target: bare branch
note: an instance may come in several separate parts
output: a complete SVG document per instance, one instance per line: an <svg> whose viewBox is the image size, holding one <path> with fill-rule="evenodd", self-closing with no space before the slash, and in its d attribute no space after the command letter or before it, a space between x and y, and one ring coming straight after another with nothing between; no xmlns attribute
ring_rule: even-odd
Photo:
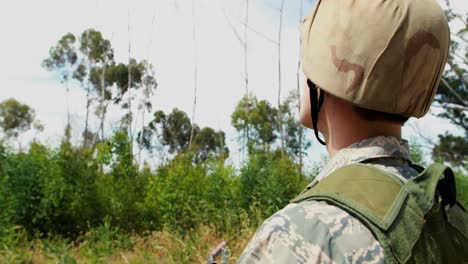
<svg viewBox="0 0 468 264"><path fill-rule="evenodd" d="M132 99L131 90L132 86L131 61L131 33L130 8L128 8L128 25L127 23L128 29L128 87L127 91L128 97L128 116L129 118L127 126L128 133L132 143L131 144L133 147L133 141L132 120L133 113L132 112ZM132 147L131 149L131 153L133 151Z"/></svg>
<svg viewBox="0 0 468 264"><path fill-rule="evenodd" d="M454 15L454 17L458 19L465 25L467 25L466 21L463 19L461 15L454 12L453 13L453 9L451 5L450 0L445 0L445 2L447 6L449 12Z"/></svg>
<svg viewBox="0 0 468 264"><path fill-rule="evenodd" d="M449 59L447 62L447 63L455 74L456 74L459 80L463 86L465 88L468 84L461 74L458 72L453 64Z"/></svg>
<svg viewBox="0 0 468 264"><path fill-rule="evenodd" d="M247 115L247 120L249 120L248 101L249 90L248 83L249 85L248 72L248 60L247 55L248 45L247 47L248 41L248 28L244 26L244 40L243 44L244 48L244 69L245 79L244 77L245 83L245 99L246 97L245 104L245 111ZM250 140L249 135L249 128L248 123L245 127L244 135L243 154L243 162L245 161L244 156L245 158L245 153L246 145L249 141ZM248 25L249 21L249 0L246 0L245 13L245 24Z"/></svg>
<svg viewBox="0 0 468 264"><path fill-rule="evenodd" d="M459 39L467 44L468 44L468 40L461 36L460 35L462 34L458 33L456 34L451 34L451 36L453 36Z"/></svg>
<svg viewBox="0 0 468 264"><path fill-rule="evenodd" d="M455 15L453 16L462 22L465 26L467 25L466 22L460 14L454 13L452 10L452 14Z"/></svg>
<svg viewBox="0 0 468 264"><path fill-rule="evenodd" d="M455 52L452 54L454 55L460 59L460 61L461 59L463 63L468 65L468 61L457 53Z"/></svg>
<svg viewBox="0 0 468 264"><path fill-rule="evenodd" d="M226 13L226 11L223 7L223 14L231 29L234 34L238 40L241 44L244 44L245 41L241 38L239 33L237 31L232 23Z"/></svg>
<svg viewBox="0 0 468 264"><path fill-rule="evenodd" d="M298 136L299 152L299 174L302 175L303 159L302 154L303 156L302 145L302 141L303 133L302 126L299 126ZM297 66L297 76L296 74L297 80L297 85L298 105L297 103L298 116L300 116L300 108L301 108L300 104L301 100L300 93L300 73L301 57L299 52L299 56ZM303 12L303 0L298 0L300 1L299 16L299 24L302 20ZM300 49L302 45L302 40L300 36L299 38L299 49Z"/></svg>
<svg viewBox="0 0 468 264"><path fill-rule="evenodd" d="M462 106L466 107L468 105L463 98L463 97L458 94L455 90L448 82L445 78L441 78L441 80L451 93L459 100L462 105Z"/></svg>
<svg viewBox="0 0 468 264"><path fill-rule="evenodd" d="M195 118L197 99L197 88L198 66L197 49L196 27L195 22L196 24L195 5L194 0L192 0L192 18L193 22L192 33L193 40L194 60L194 99L192 115L191 121L192 125L191 130L189 144L189 151L191 151L193 142L194 132L195 122Z"/></svg>
<svg viewBox="0 0 468 264"><path fill-rule="evenodd" d="M276 41L263 34L249 26L244 23L241 23L251 31L255 33L263 38L268 41L276 45L278 45L280 44Z"/></svg>
<svg viewBox="0 0 468 264"><path fill-rule="evenodd" d="M408 125L419 138L422 139L421 146L427 149L432 150L433 146L437 144L436 143L432 138L426 136L427 133L423 133L417 123L414 123L408 122Z"/></svg>
<svg viewBox="0 0 468 264"><path fill-rule="evenodd" d="M278 94L278 117L280 137L281 147L281 153L283 158L285 150L284 138L284 134L282 121L281 104L281 87L282 89L281 80L282 82L281 75L281 39L283 28L283 12L285 1L286 0L282 0L279 15L279 20L278 41Z"/></svg>
<svg viewBox="0 0 468 264"><path fill-rule="evenodd" d="M433 101L439 105L432 105L432 107L436 107L445 109L455 109L464 111L468 111L468 107L452 103L445 102L441 100L435 100Z"/></svg>
<svg viewBox="0 0 468 264"><path fill-rule="evenodd" d="M467 24L467 20L466 22L461 15L454 12L453 11L453 7L452 9L451 4L449 0L447 0L445 1L449 12L457 19L460 20L463 25L468 26ZM460 37L460 33L456 34L452 34L452 35L457 37L461 39L463 41L468 44L468 40L461 36Z"/></svg>

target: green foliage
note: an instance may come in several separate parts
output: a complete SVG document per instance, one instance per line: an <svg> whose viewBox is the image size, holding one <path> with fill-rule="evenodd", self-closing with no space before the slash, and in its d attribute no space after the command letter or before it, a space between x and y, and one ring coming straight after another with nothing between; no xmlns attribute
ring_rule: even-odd
<svg viewBox="0 0 468 264"><path fill-rule="evenodd" d="M110 217L105 217L102 224L86 233L81 239L87 242L88 244L89 253L98 260L103 257L113 254L115 249L124 249L128 250L132 248L134 243L131 241L130 237L119 230L119 228L112 226L111 222Z"/></svg>
<svg viewBox="0 0 468 264"><path fill-rule="evenodd" d="M35 118L35 112L32 108L25 104L22 104L16 100L11 98L0 102L0 126L7 137L11 137L16 138L21 133L26 131L30 129L33 122Z"/></svg>
<svg viewBox="0 0 468 264"><path fill-rule="evenodd" d="M285 141L286 149L289 155L296 158L298 157L301 151L304 156L308 156L306 150L311 147L311 142L308 138L304 130L300 132L302 126L299 121L297 114L298 105L300 104L299 99L299 95L296 90L291 92L281 105L280 108L282 115L283 122L284 128L284 134L283 136ZM302 136L302 139L299 138Z"/></svg>
<svg viewBox="0 0 468 264"><path fill-rule="evenodd" d="M206 181L205 200L205 210L204 215L207 220L215 226L216 231L221 232L225 232L229 230L229 227L235 226L240 227L241 223L240 216L245 209L241 207L239 202L240 192L239 194L240 184L239 178L236 174L234 167L225 165L223 160L212 159L207 162L208 172Z"/></svg>
<svg viewBox="0 0 468 264"><path fill-rule="evenodd" d="M455 171L455 176L457 188L457 199L463 204L465 208L468 208L468 176L467 174L462 172L463 171ZM465 167L465 171L466 173L466 169Z"/></svg>
<svg viewBox="0 0 468 264"><path fill-rule="evenodd" d="M261 150L265 151L269 149L271 145L277 137L278 125L277 119L278 115L277 112L278 110L270 105L270 103L264 100L259 101L255 96L245 96L237 105L231 116L231 123L236 130L240 133L244 131L248 131L248 136L247 145L250 153L252 153L256 150Z"/></svg>
<svg viewBox="0 0 468 264"><path fill-rule="evenodd" d="M302 191L306 184L305 178L298 173L297 166L292 160L286 157L282 159L279 151L270 151L266 152L259 152L255 155L251 155L248 163L242 168L240 176L240 201L243 208L247 209L251 217L256 213L254 209L259 208L263 217L267 217L284 206L301 191ZM254 208L250 207L254 204Z"/></svg>
<svg viewBox="0 0 468 264"><path fill-rule="evenodd" d="M60 216L62 227L56 231L60 234L64 233L73 237L86 230L90 226L96 226L102 216L102 206L96 198L98 196L99 190L95 183L96 178L99 173L98 171L99 165L93 158L93 150L85 148L75 148L67 143L62 143L55 156L55 158L60 170L60 175L64 182L65 190L62 202L63 210Z"/></svg>
<svg viewBox="0 0 468 264"><path fill-rule="evenodd" d="M115 179L129 177L134 178L138 172L133 160L133 156L131 148L132 147L132 143L127 134L123 131L119 131L114 134L111 142L112 146L112 150L111 150L114 155L114 161L112 164L112 174Z"/></svg>
<svg viewBox="0 0 468 264"><path fill-rule="evenodd" d="M114 80L114 76L109 75L109 71L106 66L105 73L103 67L97 67L97 66L90 69L89 77L89 81L94 91L100 98L101 104L105 101L112 101L113 97L112 90L111 91L112 86L115 82ZM114 66L112 70L113 70L115 75L115 71L119 70L118 66ZM104 82L102 81L103 77L104 72Z"/></svg>
<svg viewBox="0 0 468 264"><path fill-rule="evenodd" d="M155 223L156 227L164 225L181 232L187 232L203 221L203 213L205 209L205 205L203 201L206 194L206 178L207 171L199 164L193 164L191 155L179 154L171 161L166 165L159 168L157 173L157 177L150 179L148 186L146 199L147 207L154 215Z"/></svg>
<svg viewBox="0 0 468 264"><path fill-rule="evenodd" d="M154 140L159 140L158 143L161 143L168 148L170 154L186 152L189 146L190 136L192 128L192 124L186 113L174 107L170 114L166 114L162 111L155 112L153 120L149 123L139 135L141 138L141 143L148 151L152 152L155 147ZM224 159L229 155L229 150L226 145L225 140L225 135L223 131L216 131L209 127L199 128L197 124L194 124L192 151L194 162L201 162L213 157Z"/></svg>
<svg viewBox="0 0 468 264"><path fill-rule="evenodd" d="M67 82L73 74L74 68L76 65L78 60L78 56L77 51L75 45L76 41L76 37L72 34L68 33L59 40L56 45L50 48L49 53L49 57L42 62L42 66L48 70L56 72L59 76L62 82Z"/></svg>
<svg viewBox="0 0 468 264"><path fill-rule="evenodd" d="M466 137L457 136L447 133L439 136L439 143L433 148L432 153L433 158L441 162L446 162L450 163L453 167L464 167L468 166L468 141Z"/></svg>
<svg viewBox="0 0 468 264"><path fill-rule="evenodd" d="M163 144L169 147L169 152L174 153L182 150L188 147L189 142L190 138L190 132L192 127L191 122L186 113L176 108L174 108L171 113L167 115L162 111L158 111L154 113L154 119L149 123L148 128L149 128L148 132L147 137L152 137L154 134L159 134L159 137ZM147 148L151 148L150 141L149 138L144 142L148 142ZM195 129L196 130L200 129L197 126Z"/></svg>
<svg viewBox="0 0 468 264"><path fill-rule="evenodd" d="M410 141L410 158L413 163L419 165L423 167L427 166L426 162L424 160L424 153L422 147L422 145L414 138L413 137Z"/></svg>
<svg viewBox="0 0 468 264"><path fill-rule="evenodd" d="M216 132L213 128L206 127L197 132L194 138L194 153L196 153L196 161L205 161L211 157L221 157L223 160L229 156L229 150L225 143L225 134L221 131Z"/></svg>
<svg viewBox="0 0 468 264"><path fill-rule="evenodd" d="M231 123L240 135L240 139L246 136L246 143L249 153L252 154L258 151L268 151L272 149L272 146L279 145L279 139L280 131L278 123L278 111L281 111L282 123L284 130L283 135L285 142L285 148L289 155L294 158L298 158L300 152L306 155L305 151L311 146L311 142L305 136L304 132L301 136L300 130L300 126L297 115L297 106L299 102L299 94L292 92L282 103L279 110L265 100L259 100L254 96L245 96L240 100L231 116ZM302 135L301 144L298 143Z"/></svg>
<svg viewBox="0 0 468 264"><path fill-rule="evenodd" d="M111 47L110 41L103 38L102 34L94 29L89 29L82 32L80 40L80 45L79 49L86 57L88 61L94 64L98 64L98 63L102 64L107 63L113 61L114 53L113 55L113 50Z"/></svg>
<svg viewBox="0 0 468 264"><path fill-rule="evenodd" d="M225 144L225 133L208 127L200 129L196 126L192 152L187 149L192 124L184 112L174 109L170 114L158 110L147 128L165 144L174 156L154 171L147 168L139 170L132 153L132 141L125 130L116 130L112 137L104 140L93 146L75 147L65 139L56 150L35 142L30 145L28 152L9 152L0 144L0 193L1 225L0 241L9 241L16 236L15 226L20 226L29 237L63 237L78 241L82 239L97 242L92 255L100 258L111 253L116 245L111 243L117 235L148 230L173 230L180 234L187 234L202 224L213 226L218 233L243 227L247 212L254 225L288 203L305 185L305 179L298 172L298 167L291 158L282 156L278 150L272 150L268 146L264 151L252 152L248 163L238 172L230 165L224 164L229 152ZM256 103L257 110L251 116L256 123L251 128L262 137L256 142L271 142L272 133L277 132L259 119L268 118L271 107L264 101ZM61 248L51 251L60 252Z"/></svg>

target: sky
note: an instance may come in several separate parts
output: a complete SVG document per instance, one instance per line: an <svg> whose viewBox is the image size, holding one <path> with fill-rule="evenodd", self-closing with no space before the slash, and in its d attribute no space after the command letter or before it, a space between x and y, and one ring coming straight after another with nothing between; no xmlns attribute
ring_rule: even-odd
<svg viewBox="0 0 468 264"><path fill-rule="evenodd" d="M238 102L245 93L243 47L234 32L233 27L242 37L244 28L242 23L245 13L245 0L195 0L196 50L192 38L192 0L82 0L78 1L64 0L21 0L9 1L1 0L0 5L0 30L2 37L0 44L0 101L13 97L35 109L37 118L45 126L45 130L37 137L46 144L57 145L62 135L66 122L66 112L65 89L54 73L48 72L41 66L41 61L47 57L49 48L54 45L60 37L69 32L77 35L89 28L95 28L111 41L117 63L128 61L130 43L130 56L139 60L146 59L154 65L158 87L152 99L153 109L168 111L176 107L191 115L193 105L194 83L194 50L197 58L197 101L195 121L201 127L208 126L225 131L233 163L237 163L240 157L234 128L230 124L230 116ZM278 38L280 0L249 0L249 12L248 51L247 56L249 83L249 90L260 99L266 99L276 106L278 85L277 46L269 40ZM281 45L282 81L282 99L292 90L296 90L296 78L299 53L299 42L300 0L287 0L283 15L283 29ZM437 135L448 130L457 131L448 121L429 115L419 120L410 120L403 130L403 138L418 137L417 130L424 131L428 137L436 139ZM75 82L70 87L70 104L72 116L73 141L78 143L83 129L86 99L84 90ZM326 150L312 138L313 143L306 162L310 164L326 154ZM114 129L122 113L118 108L110 108L106 131ZM468 3L464 0L451 0L456 11L466 12ZM310 12L314 1L304 0L303 16ZM33 132L29 132L21 140L27 142L33 138ZM90 126L96 130L99 122L95 118ZM438 109L432 109L431 113L437 113ZM301 84L304 77L301 71Z"/></svg>

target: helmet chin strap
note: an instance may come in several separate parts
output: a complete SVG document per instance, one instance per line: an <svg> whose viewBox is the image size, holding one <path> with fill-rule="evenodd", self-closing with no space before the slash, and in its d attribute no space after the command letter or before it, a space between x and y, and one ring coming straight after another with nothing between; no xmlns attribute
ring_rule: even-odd
<svg viewBox="0 0 468 264"><path fill-rule="evenodd" d="M319 97L318 94L318 87L308 79L307 78L307 83L309 88L309 92L311 107L311 116L313 128L315 132L315 135L319 143L323 145L326 145L325 141L324 141L319 137L317 125L318 121L318 115L320 111L324 101L324 92L321 92Z"/></svg>

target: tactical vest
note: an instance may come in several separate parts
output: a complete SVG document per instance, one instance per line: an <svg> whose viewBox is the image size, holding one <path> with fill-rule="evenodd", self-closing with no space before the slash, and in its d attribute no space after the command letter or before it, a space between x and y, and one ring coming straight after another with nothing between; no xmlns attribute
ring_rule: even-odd
<svg viewBox="0 0 468 264"><path fill-rule="evenodd" d="M361 221L373 234L380 244L384 251L386 263L468 263L468 213L456 199L455 179L451 169L441 164L433 164L416 176L405 182L390 173L365 164L354 164L340 168L291 201L297 203L307 200L325 201L344 210Z"/></svg>

